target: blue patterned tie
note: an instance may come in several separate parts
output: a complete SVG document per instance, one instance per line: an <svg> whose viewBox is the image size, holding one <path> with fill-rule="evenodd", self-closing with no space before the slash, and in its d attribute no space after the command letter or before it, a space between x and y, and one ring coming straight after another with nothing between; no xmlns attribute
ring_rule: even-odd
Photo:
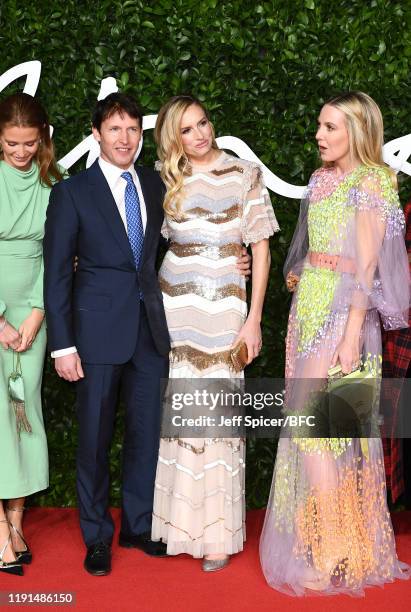
<svg viewBox="0 0 411 612"><path fill-rule="evenodd" d="M130 172L124 172L120 175L128 182L125 189L125 207L128 237L135 261L136 268L138 270L143 248L144 236L139 197L132 176Z"/></svg>

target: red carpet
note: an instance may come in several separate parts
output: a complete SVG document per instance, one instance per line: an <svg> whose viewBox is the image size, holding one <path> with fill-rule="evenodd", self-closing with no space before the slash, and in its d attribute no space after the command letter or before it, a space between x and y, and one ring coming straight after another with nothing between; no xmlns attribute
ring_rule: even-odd
<svg viewBox="0 0 411 612"><path fill-rule="evenodd" d="M360 599L343 596L324 598L312 597L301 599L280 594L268 587L261 572L258 554L258 540L264 515L262 511L249 511L247 519L247 542L243 553L234 556L228 568L214 574L204 574L200 568L200 562L185 555L162 559L152 559L138 550L118 548L116 539L113 548L113 571L109 577L92 577L84 571L82 565L85 552L80 535L76 509L35 509L28 511L26 519L26 535L35 554L33 565L27 567L24 578L0 574L0 591L76 592L76 606L15 606L2 608L20 610L41 609L45 610L106 611L180 612L261 611L301 612L344 611L402 612L411 610L411 581L397 581L382 588L367 589L365 598ZM411 563L411 511L393 515L398 555L401 560ZM118 524L119 511L114 509L114 514Z"/></svg>

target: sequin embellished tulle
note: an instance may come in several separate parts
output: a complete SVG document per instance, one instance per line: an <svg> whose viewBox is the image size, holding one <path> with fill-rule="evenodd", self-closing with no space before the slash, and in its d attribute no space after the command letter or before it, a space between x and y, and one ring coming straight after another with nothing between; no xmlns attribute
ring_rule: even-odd
<svg viewBox="0 0 411 612"><path fill-rule="evenodd" d="M221 153L214 165L206 168L198 166L184 181L183 220L176 220L166 217L162 232L171 242L159 274L172 349L170 356L170 378L230 378L236 376L230 366L230 349L247 315L245 280L235 267L243 243L255 243L272 235L278 228L267 190L263 184L259 166ZM195 557L216 553L232 554L242 550L245 533L244 477L245 473L245 445L243 439L161 439L155 489L152 537L167 542L167 554L187 553Z"/></svg>
<svg viewBox="0 0 411 612"><path fill-rule="evenodd" d="M387 330L407 326L409 301L409 271L403 236L404 218L388 172L384 169L360 167L339 179L333 168L323 168L314 173L301 206L300 216L285 267L286 274L291 270L300 277L290 312L286 346L286 409L307 410L308 394L325 382L332 356L343 335L351 306L367 310L361 333L362 360L368 363L377 379L380 375L381 343L380 318ZM365 586L380 585L398 578L408 578L410 568L397 559L393 530L387 507L382 445L379 437L362 441L358 439L294 438L284 435L279 442L269 502L260 544L260 555L263 571L269 586L292 595L346 593L360 596ZM309 252L336 256L336 270L311 265ZM376 266L372 273L363 263L365 253L376 253ZM307 387L301 391L302 379Z"/></svg>

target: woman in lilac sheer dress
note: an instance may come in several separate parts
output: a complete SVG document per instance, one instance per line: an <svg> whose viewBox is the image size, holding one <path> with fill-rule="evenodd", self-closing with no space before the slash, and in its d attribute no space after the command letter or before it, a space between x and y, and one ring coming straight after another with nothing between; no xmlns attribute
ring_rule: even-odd
<svg viewBox="0 0 411 612"><path fill-rule="evenodd" d="M404 240L404 217L398 199L395 176L382 160L383 127L380 109L369 96L360 92L350 92L331 99L321 110L316 137L323 165L311 177L285 267L288 289L295 290L289 320L286 347L286 411L309 410L308 397L326 384L328 368L339 363L343 373L350 373L360 361L378 380L381 370L381 322L386 330L407 327L410 279ZM393 530L387 507L382 445L380 438L301 438L283 435L279 442L269 502L260 544L260 557L266 580L273 588L293 595L345 593L361 595L364 587L409 577L409 567L397 560Z"/></svg>

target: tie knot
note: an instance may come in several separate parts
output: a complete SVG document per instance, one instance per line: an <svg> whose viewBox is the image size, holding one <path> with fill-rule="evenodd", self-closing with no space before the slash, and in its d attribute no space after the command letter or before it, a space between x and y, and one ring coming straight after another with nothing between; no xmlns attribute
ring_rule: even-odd
<svg viewBox="0 0 411 612"><path fill-rule="evenodd" d="M128 184L133 183L133 179L131 173L127 171L121 174L121 177L127 181Z"/></svg>

